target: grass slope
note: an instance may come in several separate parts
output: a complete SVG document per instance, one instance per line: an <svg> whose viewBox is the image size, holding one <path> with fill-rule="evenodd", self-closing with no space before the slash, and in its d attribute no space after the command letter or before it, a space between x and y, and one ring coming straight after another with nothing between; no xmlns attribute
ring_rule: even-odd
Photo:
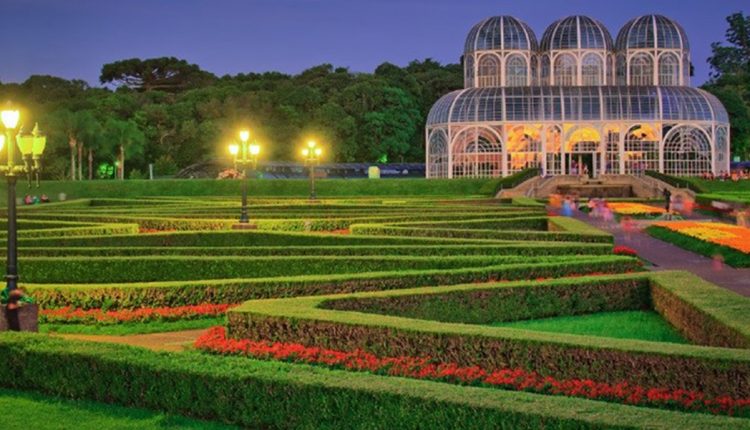
<svg viewBox="0 0 750 430"><path fill-rule="evenodd" d="M620 311L618 312L607 312L573 316L568 316L540 319L496 323L491 326L547 332L554 332L583 335L677 343L688 343L681 335L655 312L651 311Z"/></svg>

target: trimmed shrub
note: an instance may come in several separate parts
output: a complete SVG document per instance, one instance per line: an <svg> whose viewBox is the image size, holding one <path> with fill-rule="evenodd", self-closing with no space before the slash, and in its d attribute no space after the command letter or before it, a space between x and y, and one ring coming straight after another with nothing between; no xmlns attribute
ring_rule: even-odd
<svg viewBox="0 0 750 430"><path fill-rule="evenodd" d="M312 366L193 354L156 353L141 348L61 340L38 335L6 333L0 335L0 385L15 389L34 390L70 399L84 399L144 408L251 427L280 428L395 428L405 429L450 428L494 429L498 428L531 429L554 427L560 429L590 429L676 426L684 430L715 428L749 428L748 421L736 418L650 409L579 399L461 386L318 368Z"/></svg>

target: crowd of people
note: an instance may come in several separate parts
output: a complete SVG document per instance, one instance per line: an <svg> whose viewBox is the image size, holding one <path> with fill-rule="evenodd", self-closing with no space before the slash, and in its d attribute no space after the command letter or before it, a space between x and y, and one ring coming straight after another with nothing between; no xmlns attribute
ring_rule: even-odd
<svg viewBox="0 0 750 430"><path fill-rule="evenodd" d="M39 196L34 195L34 196L27 194L24 198L24 204L27 205L32 205L42 203L49 203L50 201L49 197L45 194L43 194Z"/></svg>

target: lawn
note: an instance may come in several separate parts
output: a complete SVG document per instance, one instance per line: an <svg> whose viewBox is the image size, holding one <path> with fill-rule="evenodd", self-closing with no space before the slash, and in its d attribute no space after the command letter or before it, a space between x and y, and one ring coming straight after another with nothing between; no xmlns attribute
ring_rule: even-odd
<svg viewBox="0 0 750 430"><path fill-rule="evenodd" d="M619 311L570 316L496 323L492 326L547 332L554 332L572 334L663 342L682 343L689 343L657 313L652 311Z"/></svg>
<svg viewBox="0 0 750 430"><path fill-rule="evenodd" d="M169 415L142 409L121 407L97 402L64 400L32 393L14 390L0 389L0 410L4 411L0 419L0 427L4 430L52 430L69 429L74 430L131 429L135 430L158 429L229 429L234 427L211 422L188 419L180 416Z"/></svg>

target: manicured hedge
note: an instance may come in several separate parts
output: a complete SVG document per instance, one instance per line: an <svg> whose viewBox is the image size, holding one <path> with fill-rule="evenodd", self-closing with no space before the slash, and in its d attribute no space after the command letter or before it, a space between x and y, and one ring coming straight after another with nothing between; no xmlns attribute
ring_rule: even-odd
<svg viewBox="0 0 750 430"><path fill-rule="evenodd" d="M473 245L469 244L421 245L380 245L376 246L366 245L338 246L333 245L319 246L301 246L293 245L287 246L225 247L114 247L21 247L18 252L24 257L42 256L49 257L100 256L190 255L197 256L283 256L306 255L355 256L388 255L423 256L472 255L526 255L530 256L553 255L604 255L612 253L612 246L608 244L585 244L550 242L535 242L533 243L512 243ZM0 247L0 256L5 256L5 249Z"/></svg>
<svg viewBox="0 0 750 430"><path fill-rule="evenodd" d="M35 193L48 195L55 201L60 193L65 193L68 199L87 198L98 198L116 196L124 198L139 198L151 196L192 196L197 197L240 196L242 181L235 180L169 179L162 180L92 181L44 181ZM366 179L321 179L316 181L316 189L318 196L324 197L359 196L463 196L475 195L494 196L495 190L503 179L387 179L374 180ZM305 197L309 196L309 181L302 179L270 179L268 180L252 180L249 188L251 196L284 196ZM6 201L4 188L0 194L0 201Z"/></svg>
<svg viewBox="0 0 750 430"><path fill-rule="evenodd" d="M313 256L233 257L205 256L80 257L46 257L26 258L23 262L23 279L30 283L114 283L220 279L283 277L348 273L391 272L403 269L416 270L439 270L521 264L547 264L560 265L570 261L571 257L565 256L445 256L441 258L406 256ZM611 259L611 257L587 257L594 261Z"/></svg>
<svg viewBox="0 0 750 430"><path fill-rule="evenodd" d="M555 241L578 242L612 243L612 235L605 235L559 231L499 230L447 228L419 227L404 227L397 225L371 224L355 224L350 227L350 231L354 234L365 235L377 235L419 237L430 237L476 239L484 239L518 241Z"/></svg>
<svg viewBox="0 0 750 430"><path fill-rule="evenodd" d="M628 381L637 385L701 391L714 396L728 395L739 398L750 397L750 350L731 349L538 332L506 328L440 322L383 315L322 309L321 305L347 296L314 297L247 302L229 312L229 326L233 337L296 343L345 351L361 349L380 356L427 356L443 362L467 366L476 365L486 369L521 368L557 378L591 379L611 383ZM560 280L479 286L441 287L373 293L353 294L354 299L423 295L434 303L435 294L459 290L480 292L496 289L505 290L518 286L513 292L527 296L516 301L519 306L525 303L530 309L539 306L528 293L533 288L557 285L559 296L572 295L562 310L576 310L582 287L593 286L592 299L583 299L582 307L597 308L595 294L607 288L598 278L584 278L575 280ZM620 305L629 304L642 305L644 300L642 289L620 291L622 278L641 277L645 275L620 275L607 278L613 281L610 294ZM467 298L466 308L474 307L478 317L464 317L464 321L480 321L487 317L482 309L486 302L474 296ZM438 313L418 308L417 317ZM744 313L750 311L750 305L746 299L742 306ZM548 298L549 294L545 291L535 296L541 299Z"/></svg>
<svg viewBox="0 0 750 430"><path fill-rule="evenodd" d="M662 315L688 339L698 344L725 347L750 349L750 299L743 297L684 272L662 272L651 276L652 284L652 299L654 308Z"/></svg>
<svg viewBox="0 0 750 430"><path fill-rule="evenodd" d="M104 235L76 237L34 238L19 237L19 246L50 247L74 247L83 246L94 247L117 246L147 246L152 247L175 246L219 247L254 246L315 246L338 245L342 246L359 245L411 245L483 243L494 243L490 240L480 241L466 239L370 236L317 234L305 234L293 232L246 231L235 230L231 231L204 231L168 232L149 234Z"/></svg>
<svg viewBox="0 0 750 430"><path fill-rule="evenodd" d="M304 276L268 278L162 282L119 284L28 284L21 278L22 286L42 307L53 308L68 306L84 308L126 308L193 305L204 303L238 303L250 299L312 295L345 292L396 289L434 285L448 285L469 282L486 282L502 280L533 279L597 273L617 273L640 270L637 260L628 257L606 256L591 256L550 263L524 263L482 267L441 270L403 270L391 272Z"/></svg>
<svg viewBox="0 0 750 430"><path fill-rule="evenodd" d="M708 242L682 234L664 227L652 225L646 228L646 232L650 235L659 239L673 244L681 248L709 257L713 257L717 255L721 255L725 263L734 267L750 267L750 255L729 247Z"/></svg>
<svg viewBox="0 0 750 430"><path fill-rule="evenodd" d="M320 307L329 309L373 313L436 321L471 324L490 324L500 322L625 310L650 309L650 296L649 279L645 277L640 277L596 279L579 283L567 283L541 282L533 284L512 285L505 288L455 290L430 294L394 295L382 297L348 298L323 301Z"/></svg>
<svg viewBox="0 0 750 430"><path fill-rule="evenodd" d="M0 386L17 389L32 390L69 399L83 399L139 407L199 418L216 420L252 428L388 428L411 429L439 428L468 429L529 429L550 428L567 429L680 428L685 430L713 428L720 429L750 428L749 420L634 407L580 399L471 387L318 368L311 366L195 354L157 353L143 349L117 345L67 341L32 334L1 334L0 342Z"/></svg>

